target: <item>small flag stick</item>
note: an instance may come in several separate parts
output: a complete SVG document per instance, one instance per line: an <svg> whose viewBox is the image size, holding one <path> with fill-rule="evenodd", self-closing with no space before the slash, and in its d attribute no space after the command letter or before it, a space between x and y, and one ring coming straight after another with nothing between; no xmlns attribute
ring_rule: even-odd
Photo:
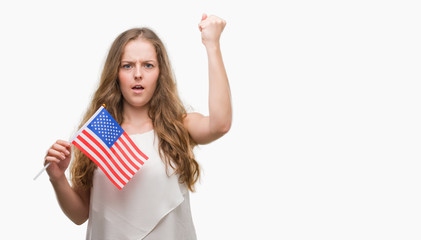
<svg viewBox="0 0 421 240"><path fill-rule="evenodd" d="M51 163L50 161L49 163L45 165L43 169L41 169L41 170L33 179L34 181L48 168Z"/></svg>

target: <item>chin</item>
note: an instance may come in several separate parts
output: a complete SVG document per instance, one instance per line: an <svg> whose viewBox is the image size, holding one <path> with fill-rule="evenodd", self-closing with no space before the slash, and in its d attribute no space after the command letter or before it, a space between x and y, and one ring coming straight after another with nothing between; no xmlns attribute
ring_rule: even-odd
<svg viewBox="0 0 421 240"><path fill-rule="evenodd" d="M134 108L143 108L148 106L148 103L140 102L131 102L125 101L125 105L127 105Z"/></svg>

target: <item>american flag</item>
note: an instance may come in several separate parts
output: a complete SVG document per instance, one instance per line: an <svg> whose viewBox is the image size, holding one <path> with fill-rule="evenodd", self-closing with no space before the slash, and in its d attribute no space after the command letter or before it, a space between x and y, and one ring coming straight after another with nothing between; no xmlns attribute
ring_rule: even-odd
<svg viewBox="0 0 421 240"><path fill-rule="evenodd" d="M124 130L120 126L102 105L97 111L85 124L77 133L72 142L78 148L93 161L97 164L97 165L105 174L117 188L121 190L141 167L148 158L135 144Z"/></svg>

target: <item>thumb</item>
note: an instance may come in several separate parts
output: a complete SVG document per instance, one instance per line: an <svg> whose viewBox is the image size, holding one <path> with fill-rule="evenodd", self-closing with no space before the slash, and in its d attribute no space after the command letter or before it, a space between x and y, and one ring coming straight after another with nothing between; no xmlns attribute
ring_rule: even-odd
<svg viewBox="0 0 421 240"><path fill-rule="evenodd" d="M205 13L203 13L202 16L200 23L198 25L200 32L202 31L202 26L203 28L202 24L203 26L203 21L207 19L207 14Z"/></svg>
<svg viewBox="0 0 421 240"><path fill-rule="evenodd" d="M207 18L207 14L205 12L204 14L203 12L201 21L205 20Z"/></svg>

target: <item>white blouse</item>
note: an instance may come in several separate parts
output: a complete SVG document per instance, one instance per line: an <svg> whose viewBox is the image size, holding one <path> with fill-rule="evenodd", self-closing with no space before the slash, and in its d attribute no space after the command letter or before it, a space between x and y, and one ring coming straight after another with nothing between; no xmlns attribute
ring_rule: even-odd
<svg viewBox="0 0 421 240"><path fill-rule="evenodd" d="M190 209L189 192L184 184L179 184L177 175L173 174L167 175L165 165L158 154L158 139L153 130L142 134L129 135L142 152L146 154L149 158L141 168L121 191L117 189L100 169L95 170L91 192L89 219L86 237L87 240L138 240L142 239L149 240L161 239L170 240L195 240L196 236Z"/></svg>

